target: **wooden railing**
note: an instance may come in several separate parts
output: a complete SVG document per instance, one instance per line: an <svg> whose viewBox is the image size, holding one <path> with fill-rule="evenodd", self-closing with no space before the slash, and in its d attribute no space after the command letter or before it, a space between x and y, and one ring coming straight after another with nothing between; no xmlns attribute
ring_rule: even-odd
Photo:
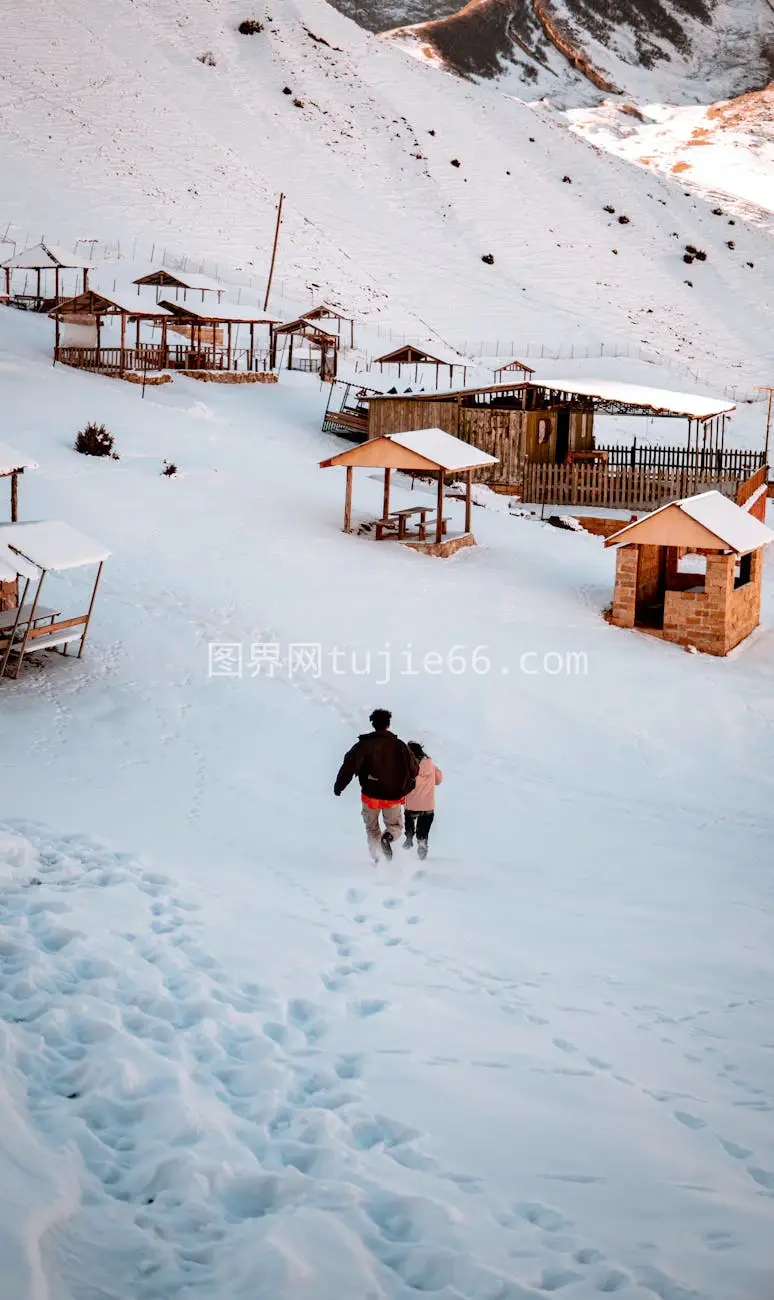
<svg viewBox="0 0 774 1300"><path fill-rule="evenodd" d="M753 474L739 485L736 497L736 502L739 506L743 506L767 484L768 469L765 464Z"/></svg>
<svg viewBox="0 0 774 1300"><path fill-rule="evenodd" d="M708 473L745 479L765 464L765 453L761 451L665 446L638 446L636 441L630 446L599 446L597 450L606 452L609 470L627 469L636 470L642 469L657 472L678 471Z"/></svg>
<svg viewBox="0 0 774 1300"><path fill-rule="evenodd" d="M520 489L521 498L524 502L574 506L590 506L649 511L675 500L704 491L715 490L735 501L740 487L740 478L729 474L720 475L692 470L673 470L663 471L644 469L615 470L599 465L578 465L570 467L552 464L523 462Z"/></svg>
<svg viewBox="0 0 774 1300"><path fill-rule="evenodd" d="M182 370L245 370L264 371L269 369L268 359L264 354L244 348L232 349L230 356L225 348L209 346L193 349L187 345L176 344L163 348L159 345L148 344L138 347L100 347L60 347L55 350L55 361L82 369L113 373L132 371L175 369Z"/></svg>

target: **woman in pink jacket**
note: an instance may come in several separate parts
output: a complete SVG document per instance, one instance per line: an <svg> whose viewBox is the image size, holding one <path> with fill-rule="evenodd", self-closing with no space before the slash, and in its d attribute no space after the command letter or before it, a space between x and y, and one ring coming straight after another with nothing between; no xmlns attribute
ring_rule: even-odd
<svg viewBox="0 0 774 1300"><path fill-rule="evenodd" d="M405 796L405 831L404 848L409 849L413 846L415 833L417 840L417 854L422 859L427 857L429 832L434 819L435 797L435 787L443 781L442 770L436 766L418 742L408 742L408 748L420 764L414 788Z"/></svg>

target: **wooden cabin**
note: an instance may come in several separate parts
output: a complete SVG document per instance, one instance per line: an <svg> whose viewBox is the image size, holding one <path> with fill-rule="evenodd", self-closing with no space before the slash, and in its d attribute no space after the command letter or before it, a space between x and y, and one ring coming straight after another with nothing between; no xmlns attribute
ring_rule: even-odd
<svg viewBox="0 0 774 1300"><path fill-rule="evenodd" d="M84 293L88 288L89 264L78 256L42 242L6 260L2 265L5 277L5 293L9 302L16 306L35 311L48 311L62 300L62 273L71 270L81 272ZM25 272L22 288L18 289L19 272ZM34 275L34 292L29 283L29 273Z"/></svg>
<svg viewBox="0 0 774 1300"><path fill-rule="evenodd" d="M764 547L774 540L774 533L748 510L737 505L716 491L709 491L668 504L610 536L604 546L617 548L615 591L609 621L618 627L631 628L714 655L725 656L759 625Z"/></svg>
<svg viewBox="0 0 774 1300"><path fill-rule="evenodd" d="M556 396L538 383L525 381L515 384L504 384L446 392L386 395L369 398L368 436L372 438L419 428L436 427L477 447L497 458L498 466L476 470L476 478L493 484L511 486L520 483L524 459L550 463L564 462L569 453L592 450L594 446L594 416L591 401L584 397Z"/></svg>

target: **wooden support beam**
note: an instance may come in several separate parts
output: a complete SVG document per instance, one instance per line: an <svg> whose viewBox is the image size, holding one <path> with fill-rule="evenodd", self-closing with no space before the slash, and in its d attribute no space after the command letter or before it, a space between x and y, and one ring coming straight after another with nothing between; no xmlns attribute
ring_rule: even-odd
<svg viewBox="0 0 774 1300"><path fill-rule="evenodd" d="M227 363L226 367L229 372L231 369L232 343L232 325L230 321L227 324Z"/></svg>
<svg viewBox="0 0 774 1300"><path fill-rule="evenodd" d="M345 504L344 511L344 529L345 533L349 533L351 529L352 487L353 489L353 466L349 465L346 469Z"/></svg>
<svg viewBox="0 0 774 1300"><path fill-rule="evenodd" d="M119 367L119 372L123 374L125 367L126 333L127 317L126 312L122 311L121 316L120 354Z"/></svg>
<svg viewBox="0 0 774 1300"><path fill-rule="evenodd" d="M390 502L391 468L385 468L384 473L384 484L383 507L383 518L387 518L389 512Z"/></svg>
<svg viewBox="0 0 774 1300"><path fill-rule="evenodd" d="M11 522L14 523L18 521L18 472L11 473L11 485L10 514Z"/></svg>
<svg viewBox="0 0 774 1300"><path fill-rule="evenodd" d="M248 368L251 372L254 367L254 324L252 321L249 326L249 345Z"/></svg>
<svg viewBox="0 0 774 1300"><path fill-rule="evenodd" d="M471 497L472 489L472 470L469 469L466 473L466 486L465 509L465 532L468 533L471 531L471 521L472 501Z"/></svg>
<svg viewBox="0 0 774 1300"><path fill-rule="evenodd" d="M437 509L436 532L436 542L440 544L443 539L443 519L444 497L444 471L439 469L438 474Z"/></svg>
<svg viewBox="0 0 774 1300"><path fill-rule="evenodd" d="M88 632L96 595L103 569L104 561L100 562L92 593L91 600L85 621L84 632L79 645L78 658L82 657L85 642Z"/></svg>

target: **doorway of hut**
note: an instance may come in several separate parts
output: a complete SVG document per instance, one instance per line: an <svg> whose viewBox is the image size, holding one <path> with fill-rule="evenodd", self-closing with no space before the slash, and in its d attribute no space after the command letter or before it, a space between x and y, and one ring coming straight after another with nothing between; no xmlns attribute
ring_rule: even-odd
<svg viewBox="0 0 774 1300"><path fill-rule="evenodd" d="M667 575L667 547L644 546L639 548L635 614L635 627L663 631L664 626L665 598Z"/></svg>
<svg viewBox="0 0 774 1300"><path fill-rule="evenodd" d="M570 422L570 411L568 407L560 407L557 413L556 458L556 463L561 464L565 463L569 450Z"/></svg>

